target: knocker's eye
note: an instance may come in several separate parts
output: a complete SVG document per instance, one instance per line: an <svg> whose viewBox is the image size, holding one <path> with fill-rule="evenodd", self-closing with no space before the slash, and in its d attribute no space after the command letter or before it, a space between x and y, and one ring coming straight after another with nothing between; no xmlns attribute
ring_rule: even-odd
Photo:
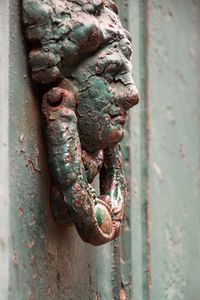
<svg viewBox="0 0 200 300"><path fill-rule="evenodd" d="M118 64L116 63L112 63L108 65L105 69L105 73L106 73L110 74L114 76L118 74L121 69L121 66Z"/></svg>
<svg viewBox="0 0 200 300"><path fill-rule="evenodd" d="M111 82L117 82L119 77L122 76L123 76L124 72L125 72L124 67L122 63L118 64L116 63L114 64L110 64L106 69L106 71L107 77L108 75L111 80Z"/></svg>
<svg viewBox="0 0 200 300"><path fill-rule="evenodd" d="M104 78L106 78L108 82L113 83L111 82L115 81L116 76L118 75L122 68L119 64L113 63L115 64L109 64L105 69L104 74Z"/></svg>
<svg viewBox="0 0 200 300"><path fill-rule="evenodd" d="M112 82L120 71L122 70L122 66L120 61L120 63L115 62L111 62L105 66L97 66L96 70L96 74L101 76L107 80L108 82Z"/></svg>

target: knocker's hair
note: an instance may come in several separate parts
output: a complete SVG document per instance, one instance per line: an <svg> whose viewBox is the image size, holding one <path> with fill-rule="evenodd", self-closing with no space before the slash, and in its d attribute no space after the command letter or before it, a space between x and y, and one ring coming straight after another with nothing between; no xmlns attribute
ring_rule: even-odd
<svg viewBox="0 0 200 300"><path fill-rule="evenodd" d="M66 78L72 78L71 72L83 61L89 56L96 55L99 49L107 47L115 48L114 44L117 43L126 58L130 60L131 50L130 36L122 26L118 17L118 10L113 1L109 0L23 0L23 13L24 23L26 27L25 33L30 45L29 61L33 80L42 84L51 84Z"/></svg>

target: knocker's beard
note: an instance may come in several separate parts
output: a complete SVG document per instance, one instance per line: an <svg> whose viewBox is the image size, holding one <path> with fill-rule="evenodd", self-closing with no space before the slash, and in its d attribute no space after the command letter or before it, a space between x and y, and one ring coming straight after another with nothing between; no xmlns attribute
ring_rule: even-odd
<svg viewBox="0 0 200 300"><path fill-rule="evenodd" d="M126 186L123 174L120 149L119 145L112 149L108 149L93 154L84 153L81 145L77 128L76 105L75 97L73 92L59 87L50 90L44 95L42 108L45 121L46 135L47 139L49 164L51 172L52 189L51 190L51 203L53 215L57 221L63 225L74 223L79 233L83 240L94 245L100 245L109 242L120 234L124 217L124 202L126 198ZM100 173L100 196L98 196L90 184L97 173Z"/></svg>

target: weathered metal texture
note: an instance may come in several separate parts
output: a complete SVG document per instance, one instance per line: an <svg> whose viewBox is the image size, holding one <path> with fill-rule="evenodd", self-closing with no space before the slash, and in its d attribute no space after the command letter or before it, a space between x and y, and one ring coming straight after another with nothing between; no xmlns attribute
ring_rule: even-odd
<svg viewBox="0 0 200 300"><path fill-rule="evenodd" d="M200 117L199 100L200 96L199 81L200 60L199 56L200 46L199 32L200 24L200 1L147 1L132 1L130 12L130 34L133 30L136 41L136 56L140 59L135 65L136 83L140 90L141 98L141 106L135 109L132 121L132 131L131 148L133 152L132 157L132 174L133 196L132 221L133 235L132 239L133 285L133 298L139 300L158 300L162 299L171 300L187 299L198 300L200 293L199 281L200 271L200 253L199 249L200 241L199 231L200 221L200 198L199 169L200 137L199 133Z"/></svg>
<svg viewBox="0 0 200 300"><path fill-rule="evenodd" d="M121 231L121 225L124 218L124 202L126 198L126 187L122 169L120 149L118 145L124 134L123 128L126 118L127 111L134 105L138 103L139 97L132 78L130 58L132 53L130 36L122 26L118 17L118 7L111 1L57 1L53 2L37 0L33 1L23 0L23 18L26 31L26 36L31 45L29 56L29 62L33 79L43 85L48 92L43 96L43 111L52 184L51 195L52 209L56 220L63 225L74 223L82 239L94 245L100 245L110 241L119 235ZM95 191L90 185L98 172L100 172L100 197L96 195Z"/></svg>
<svg viewBox="0 0 200 300"><path fill-rule="evenodd" d="M9 197L10 205L9 210L9 224L3 223L6 228L6 237L10 237L9 252L5 249L10 260L8 284L10 289L6 289L6 280L2 282L5 293L1 295L2 299L51 299L55 300L60 299L113 299L111 278L112 244L96 248L82 242L73 227L64 228L56 224L51 215L49 204L49 196L50 180L48 176L47 160L44 148L43 136L41 131L40 106L35 88L30 81L27 69L25 43L22 32L20 15L21 9L21 1L11 0L9 4L10 14L9 18L10 32L9 61L10 74L9 81L9 133L9 154L7 146L7 156L9 156ZM4 74L4 83L6 88L6 72L8 66L4 56L5 67L1 70ZM3 269L1 276L6 279L6 256L4 256L5 264L1 265ZM5 120L1 119L5 129L8 119L5 114ZM8 34L5 29L3 38L8 39ZM3 222L8 216L0 215ZM6 204L9 201L4 193Z"/></svg>

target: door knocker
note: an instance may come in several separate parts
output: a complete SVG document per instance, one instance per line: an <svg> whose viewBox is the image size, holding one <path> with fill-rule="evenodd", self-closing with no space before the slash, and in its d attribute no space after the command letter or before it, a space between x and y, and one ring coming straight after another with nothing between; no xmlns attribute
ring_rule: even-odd
<svg viewBox="0 0 200 300"><path fill-rule="evenodd" d="M51 203L53 215L58 222L64 225L74 223L81 238L86 242L96 245L100 245L110 241L119 235L124 217L124 203L127 192L122 167L122 161L119 143L123 137L127 111L139 101L138 92L132 79L131 56L131 39L129 34L122 26L119 19L117 6L110 0L23 0L23 20L25 28L26 37L30 44L29 63L33 80L39 83L44 91L42 99L42 110L44 118L44 126L48 155L48 159L51 175ZM94 177L99 173L100 182L100 197L91 185Z"/></svg>

